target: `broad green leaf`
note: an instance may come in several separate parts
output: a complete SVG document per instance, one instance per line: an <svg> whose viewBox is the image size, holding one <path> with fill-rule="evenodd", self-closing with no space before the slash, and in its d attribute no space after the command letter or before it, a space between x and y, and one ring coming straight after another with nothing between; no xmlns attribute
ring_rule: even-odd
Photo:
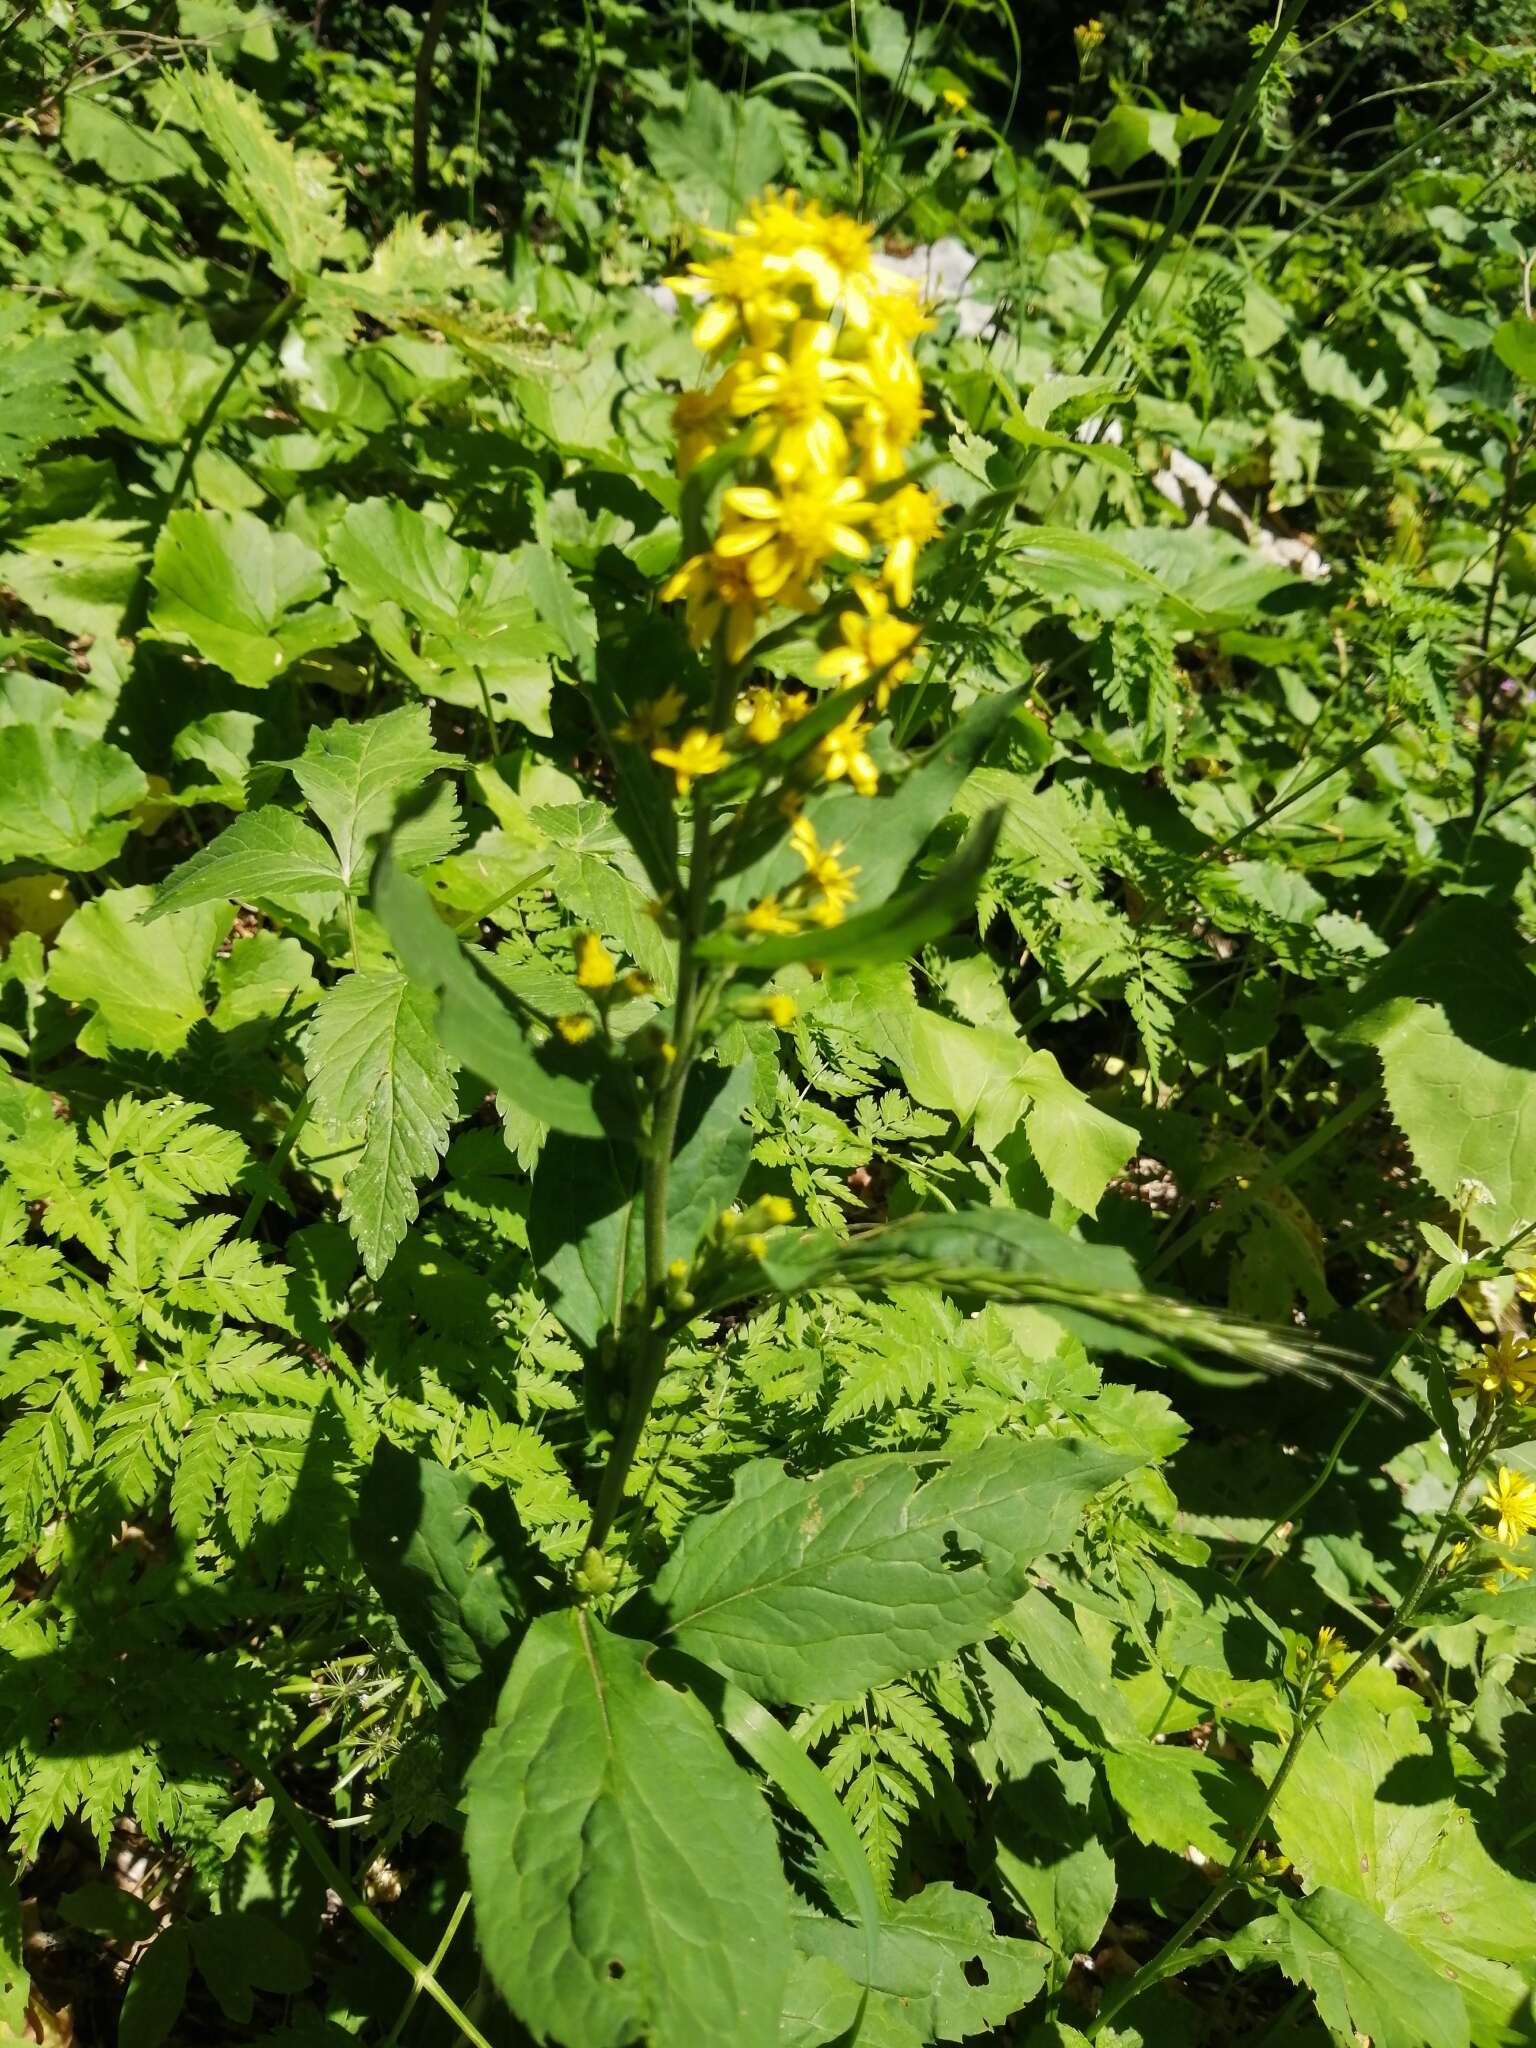
<svg viewBox="0 0 1536 2048"><path fill-rule="evenodd" d="M649 1647L611 1634L583 1610L538 1619L524 1638L468 1784L466 1842L482 1954L500 1992L534 2036L595 2048L620 2048L643 2039L661 2048L774 2048L790 1961L789 1898L767 1809L751 1778L734 1762L701 1703L648 1670Z"/></svg>
<svg viewBox="0 0 1536 2048"><path fill-rule="evenodd" d="M655 174L673 187L683 218L717 227L725 227L754 195L775 179L785 162L776 112L767 100L724 92L702 75L694 79L681 113L647 115L640 124Z"/></svg>
<svg viewBox="0 0 1536 2048"><path fill-rule="evenodd" d="M150 127L136 117L133 105L126 97L76 89L65 96L60 137L62 147L72 162L98 164L115 187L137 184L153 185L197 171L195 155L183 135L169 126Z"/></svg>
<svg viewBox="0 0 1536 2048"><path fill-rule="evenodd" d="M1470 2038L1466 2007L1456 1987L1359 1898L1325 1885L1298 1901L1276 1894L1274 1912L1247 1925L1227 1948L1239 1968L1270 1961L1294 1983L1306 1985L1316 1996L1319 2016L1338 2039L1368 2039L1374 2048L1466 2048Z"/></svg>
<svg viewBox="0 0 1536 2048"><path fill-rule="evenodd" d="M1104 1756L1104 1770L1109 1789L1139 1839L1183 1857L1191 1846L1221 1864L1229 1863L1242 1834L1241 1820L1250 1817L1257 1793L1250 1776L1237 1777L1217 1759L1193 1749L1149 1743L1125 1746Z"/></svg>
<svg viewBox="0 0 1536 2048"><path fill-rule="evenodd" d="M128 1945L145 1939L154 1933L158 1923L152 1910L138 1895L108 1883L97 1881L81 1885L59 1900L59 1914L69 1925L97 1935L104 1940Z"/></svg>
<svg viewBox="0 0 1536 2048"><path fill-rule="evenodd" d="M149 888L110 891L80 907L63 928L50 960L48 986L61 1000L82 1005L92 1012L77 1041L85 1052L100 1059L111 1048L169 1055L178 1052L206 1012L204 993L217 948L231 922L227 905L213 903L175 911L152 928L143 919L152 899Z"/></svg>
<svg viewBox="0 0 1536 2048"><path fill-rule="evenodd" d="M101 867L121 850L132 824L127 814L145 795L149 784L131 757L115 746L88 737L69 725L0 725L0 861L23 860L36 867L86 872Z"/></svg>
<svg viewBox="0 0 1536 2048"><path fill-rule="evenodd" d="M930 880L836 926L783 937L755 940L719 934L700 941L696 951L703 957L768 969L795 962L872 965L906 958L931 940L948 934L973 903L979 882L991 858L1000 820L995 813L982 820L956 854Z"/></svg>
<svg viewBox="0 0 1536 2048"><path fill-rule="evenodd" d="M342 878L335 854L318 832L291 813L274 805L244 813L211 843L171 872L156 891L146 922L197 904L231 901L270 905L280 910L297 910L320 901L322 910L334 906L341 892Z"/></svg>
<svg viewBox="0 0 1536 2048"><path fill-rule="evenodd" d="M375 867L372 886L373 902L405 970L430 1005L435 996L435 1030L450 1055L543 1124L581 1136L603 1137L606 1127L593 1102L592 1066L567 1062L565 1072L545 1060L529 1042L521 1021L476 969L451 930L440 919L425 888L391 858L388 845ZM553 1060L566 1057L550 1048Z"/></svg>
<svg viewBox="0 0 1536 2048"><path fill-rule="evenodd" d="M1524 1882L1493 1859L1460 1798L1450 1758L1419 1725L1409 1704L1384 1713L1373 1699L1352 1688L1330 1707L1309 1735L1272 1811L1278 1842L1309 1890L1328 1886L1372 1908L1438 1977L1460 1990L1475 2043L1495 2045L1516 2037L1536 1986L1536 1950L1529 1933L1536 1920L1536 1885ZM1279 1757L1278 1748L1266 1744L1254 1758L1268 1774Z"/></svg>
<svg viewBox="0 0 1536 2048"><path fill-rule="evenodd" d="M322 558L296 535L277 529L250 513L189 509L172 513L161 531L150 576L157 592L149 619L160 636L190 645L246 688L263 688L304 655L351 639L355 630L350 617L332 605L309 602L324 596L329 582Z"/></svg>
<svg viewBox="0 0 1536 2048"><path fill-rule="evenodd" d="M311 732L301 756L289 764L293 776L334 843L345 887L354 889L404 798L413 795L434 770L455 765L458 758L440 753L433 743L426 707L407 705L365 722L341 721ZM451 789L445 788L431 805L402 818L392 840L393 856L409 871L450 854L463 834Z"/></svg>
<svg viewBox="0 0 1536 2048"><path fill-rule="evenodd" d="M948 1883L935 1882L889 1908L877 1944L870 2011L873 2019L879 2005L888 2003L912 2025L914 2042L997 2039L1007 2019L1032 2001L1044 1986L1049 1954L1036 1942L997 1935L987 1902ZM795 1940L804 1952L833 1961L857 1982L860 1973L859 1932L801 1907L794 1920Z"/></svg>
<svg viewBox="0 0 1536 2048"><path fill-rule="evenodd" d="M116 327L103 339L89 362L99 408L108 424L133 438L172 448L180 443L198 420L230 364L230 354L215 342L205 322L186 323L167 310Z"/></svg>
<svg viewBox="0 0 1536 2048"><path fill-rule="evenodd" d="M477 1483L466 1473L452 1472L431 1458L416 1458L381 1439L360 1489L352 1530L355 1549L375 1589L409 1647L445 1692L474 1683L489 1671L506 1668L506 1652L526 1614L526 1602L481 1525L472 1505Z"/></svg>
<svg viewBox="0 0 1536 2048"><path fill-rule="evenodd" d="M344 233L339 183L331 163L316 152L298 150L272 132L259 99L213 67L200 71L189 66L172 80L174 95L190 126L201 131L224 166L221 195L271 261L276 273L291 285L317 273Z"/></svg>
<svg viewBox="0 0 1536 2048"><path fill-rule="evenodd" d="M456 1098L449 1062L435 1031L430 993L413 985L403 973L367 972L345 976L323 995L305 1033L305 1059L314 1110L322 1122L362 1133L362 1150L348 1166L339 1214L352 1231L370 1278L381 1274L417 1213L416 1182L434 1173L445 1150Z"/></svg>
<svg viewBox="0 0 1536 2048"><path fill-rule="evenodd" d="M1507 319L1494 331L1492 345L1499 360L1523 382L1536 384L1536 321L1529 316L1516 314Z"/></svg>
<svg viewBox="0 0 1536 2048"><path fill-rule="evenodd" d="M1536 973L1527 965L1515 920L1506 910L1473 897L1443 903L1382 965L1356 1000L1356 1017L1346 1035L1372 1044L1380 1060L1389 1105L1426 1183L1454 1208L1465 1180L1479 1183L1490 1199L1477 1199L1469 1217L1482 1238L1496 1243L1536 1216Z"/></svg>
<svg viewBox="0 0 1536 2048"><path fill-rule="evenodd" d="M919 1462L894 1455L849 1460L810 1480L794 1479L768 1460L742 1468L731 1504L691 1522L654 1584L655 1624L664 1640L723 1671L759 1698L802 1704L845 1698L941 1660L981 1637L1027 1585L1033 1560L1070 1540L1087 1499L1135 1462L1075 1440L1001 1440L960 1455L919 1487Z"/></svg>
<svg viewBox="0 0 1536 2048"><path fill-rule="evenodd" d="M535 1177L528 1224L530 1253L551 1291L559 1318L584 1345L594 1345L628 1298L643 1285L644 1270L640 1156L633 1146L614 1136L590 1140L557 1133L544 1145ZM665 1246L667 1259L691 1259L703 1235L735 1199L747 1170L754 1136L742 1115L752 1096L754 1077L750 1062L725 1070L710 1064L695 1066L686 1086L669 1179Z"/></svg>
<svg viewBox="0 0 1536 2048"><path fill-rule="evenodd" d="M1174 113L1156 108L1123 103L1114 107L1098 126L1089 149L1089 162L1119 176L1149 153L1169 164L1179 162L1178 118Z"/></svg>
<svg viewBox="0 0 1536 2048"><path fill-rule="evenodd" d="M139 578L143 559L138 521L101 518L76 518L32 526L16 536L16 548L0 557L0 580L22 598L28 609L71 634L105 638L115 635Z"/></svg>
<svg viewBox="0 0 1536 2048"><path fill-rule="evenodd" d="M353 605L386 655L424 694L481 711L487 695L500 711L537 733L549 734L550 654L564 652L562 641L541 619L528 591L525 572L516 557L484 554L459 544L442 528L411 507L381 498L352 505L331 533L329 552Z"/></svg>

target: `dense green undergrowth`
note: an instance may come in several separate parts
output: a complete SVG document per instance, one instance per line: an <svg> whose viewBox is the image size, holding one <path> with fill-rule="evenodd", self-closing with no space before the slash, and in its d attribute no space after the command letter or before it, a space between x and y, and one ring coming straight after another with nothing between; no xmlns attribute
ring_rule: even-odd
<svg viewBox="0 0 1536 2048"><path fill-rule="evenodd" d="M1536 2040L1536 1364L1522 1349L1536 1311L1536 493L1532 21L1377 7L1243 19L1240 58L1181 10L1162 52L1142 8L1049 28L1054 78L1008 8L433 7L428 28L402 10L55 2L0 27L0 480L0 1824L0 2040L107 2042L731 2043L1508 2044ZM883 457L856 287L795 271L792 319L833 323L837 462L858 463L886 593L752 599L741 646L659 592L778 475L759 394L678 455L677 398L708 380L676 284L769 187L859 220L928 298L917 436ZM913 480L945 508L905 590L890 507ZM828 669L893 595L922 642Z"/></svg>

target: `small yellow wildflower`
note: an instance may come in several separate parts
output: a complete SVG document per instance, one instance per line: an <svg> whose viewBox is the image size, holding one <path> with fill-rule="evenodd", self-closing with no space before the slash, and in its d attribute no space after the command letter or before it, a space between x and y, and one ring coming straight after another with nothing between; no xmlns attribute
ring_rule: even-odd
<svg viewBox="0 0 1536 2048"><path fill-rule="evenodd" d="M809 881L819 893L821 899L811 911L816 922L828 926L841 922L847 905L854 900L853 880L860 871L857 867L844 867L839 858L845 849L842 841L823 849L811 820L801 815L794 821L790 833L791 846L805 864Z"/></svg>
<svg viewBox="0 0 1536 2048"><path fill-rule="evenodd" d="M664 738L684 708L685 700L681 692L669 686L658 698L637 705L626 720L617 727L617 736L629 742L649 747Z"/></svg>
<svg viewBox="0 0 1536 2048"><path fill-rule="evenodd" d="M619 987L625 995L633 999L643 998L653 992L654 985L653 978L643 970L631 969L626 972L620 980Z"/></svg>
<svg viewBox="0 0 1536 2048"><path fill-rule="evenodd" d="M650 757L660 765L673 768L678 794L687 796L695 780L717 773L726 761L722 737L699 726L688 729L676 746L654 747Z"/></svg>
<svg viewBox="0 0 1536 2048"><path fill-rule="evenodd" d="M853 438L863 453L862 473L870 482L891 480L902 473L905 450L918 433L928 413L922 402L922 383L908 346L888 334L873 339L860 368L865 397L853 429Z"/></svg>
<svg viewBox="0 0 1536 2048"><path fill-rule="evenodd" d="M1496 1519L1497 1542L1511 1546L1517 1545L1528 1531L1536 1528L1536 1483L1508 1467L1500 1466L1496 1481L1488 1486L1483 1497L1484 1511Z"/></svg>
<svg viewBox="0 0 1536 2048"><path fill-rule="evenodd" d="M917 485L907 485L875 506L873 524L875 537L886 544L888 550L881 572L883 582L890 588L897 603L903 607L911 604L917 553L939 532L939 501L933 493Z"/></svg>
<svg viewBox="0 0 1536 2048"><path fill-rule="evenodd" d="M775 741L788 726L798 721L810 707L808 699L792 693L758 687L744 693L737 703L736 718L749 742L756 745L767 745Z"/></svg>
<svg viewBox="0 0 1536 2048"><path fill-rule="evenodd" d="M787 354L765 349L741 360L742 375L734 393L734 411L745 417L758 416L758 425L748 445L751 453L769 452L774 475L787 484L804 474L838 477L847 459L848 445L843 426L831 408L835 398L849 396L850 364L834 355L835 331L823 321L798 321L789 340Z"/></svg>
<svg viewBox="0 0 1536 2048"><path fill-rule="evenodd" d="M785 1196L769 1195L761 1198L758 1206L766 1222L772 1226L786 1226L795 1220L795 1205Z"/></svg>
<svg viewBox="0 0 1536 2048"><path fill-rule="evenodd" d="M942 90L940 95L945 104L958 113L964 113L970 105L968 93L948 86Z"/></svg>
<svg viewBox="0 0 1536 2048"><path fill-rule="evenodd" d="M712 386L683 393L674 404L672 420L678 438L677 469L680 477L685 477L701 462L707 459L730 437L735 425L734 403L743 375L743 366L734 363Z"/></svg>
<svg viewBox="0 0 1536 2048"><path fill-rule="evenodd" d="M879 770L866 748L869 727L859 720L857 711L852 711L827 734L816 749L816 763L826 780L833 782L846 778L861 796L873 796L879 787Z"/></svg>
<svg viewBox="0 0 1536 2048"><path fill-rule="evenodd" d="M718 548L687 560L663 585L660 594L664 602L684 598L687 628L694 646L703 647L713 641L723 622L726 658L734 664L743 661L756 635L762 605L744 564L721 554ZM783 601L809 609L810 599L792 587L781 593Z"/></svg>
<svg viewBox="0 0 1536 2048"><path fill-rule="evenodd" d="M1527 1338L1504 1332L1495 1344L1484 1346L1479 1361L1459 1368L1458 1379L1462 1391L1495 1399L1506 1396L1520 1402L1536 1398L1536 1359Z"/></svg>
<svg viewBox="0 0 1536 2048"><path fill-rule="evenodd" d="M687 275L666 280L681 295L706 302L691 332L694 346L706 354L716 353L740 333L750 342L774 339L783 326L797 318L801 309L789 292L786 266L743 237L726 237L728 253L708 262L691 264Z"/></svg>
<svg viewBox="0 0 1536 2048"><path fill-rule="evenodd" d="M595 932L583 932L576 937L575 946L577 983L583 990L595 993L605 991L612 987L616 977L616 963Z"/></svg>
<svg viewBox="0 0 1536 2048"><path fill-rule="evenodd" d="M796 934L800 929L800 921L794 914L784 909L777 896L771 895L762 899L746 912L743 922L747 929L760 935L787 936Z"/></svg>
<svg viewBox="0 0 1536 2048"><path fill-rule="evenodd" d="M893 616L887 594L868 579L855 577L851 580L863 609L843 611L839 622L844 644L827 652L818 664L817 674L836 680L842 687L853 687L878 677L875 693L876 706L884 710L895 687L909 675L914 664L912 653L921 638L921 627Z"/></svg>
<svg viewBox="0 0 1536 2048"><path fill-rule="evenodd" d="M765 1002L765 1015L780 1030L789 1028L798 1018L798 1004L793 996L782 993L768 995Z"/></svg>
<svg viewBox="0 0 1536 2048"><path fill-rule="evenodd" d="M560 1036L570 1045L579 1045L591 1037L596 1029L595 1022L589 1014L578 1012L562 1016L557 1019L555 1027Z"/></svg>
<svg viewBox="0 0 1536 2048"><path fill-rule="evenodd" d="M1536 1305L1536 1268L1517 1270L1515 1277L1517 1293L1520 1299L1529 1304Z"/></svg>
<svg viewBox="0 0 1536 2048"><path fill-rule="evenodd" d="M834 556L863 559L870 545L857 528L872 517L876 509L864 496L860 482L832 474L806 475L779 493L757 486L736 486L723 493L726 521L715 543L715 554L728 559L745 557L749 584L758 598L773 598L817 575Z"/></svg>

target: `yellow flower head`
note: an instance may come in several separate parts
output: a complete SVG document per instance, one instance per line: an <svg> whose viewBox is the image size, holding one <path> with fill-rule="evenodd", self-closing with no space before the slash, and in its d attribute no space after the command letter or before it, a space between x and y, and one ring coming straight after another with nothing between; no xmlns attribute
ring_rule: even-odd
<svg viewBox="0 0 1536 2048"><path fill-rule="evenodd" d="M670 687L659 697L637 705L628 717L616 729L618 738L648 747L661 740L670 729L684 708L685 699L680 691Z"/></svg>
<svg viewBox="0 0 1536 2048"><path fill-rule="evenodd" d="M919 552L939 531L940 501L931 491L910 483L875 506L872 524L875 535L888 549L882 568L882 579L891 590L897 603L905 608L911 604L915 566Z"/></svg>
<svg viewBox="0 0 1536 2048"><path fill-rule="evenodd" d="M596 993L605 991L613 986L616 976L616 963L596 933L585 932L578 935L575 941L576 975L578 986L588 992Z"/></svg>
<svg viewBox="0 0 1536 2048"><path fill-rule="evenodd" d="M800 921L794 914L783 907L777 896L771 895L762 899L746 912L743 921L746 928L755 933L767 936L787 936L796 934L800 929Z"/></svg>
<svg viewBox="0 0 1536 2048"><path fill-rule="evenodd" d="M795 693L759 686L745 692L737 701L736 718L746 738L752 745L768 745L780 737L785 728L799 720L809 709L809 700Z"/></svg>
<svg viewBox="0 0 1536 2048"><path fill-rule="evenodd" d="M1516 1271L1515 1277L1517 1293L1520 1299L1529 1304L1536 1305L1536 1267Z"/></svg>
<svg viewBox="0 0 1536 2048"><path fill-rule="evenodd" d="M1496 1479L1485 1491L1482 1504L1486 1513L1496 1519L1496 1536L1499 1543L1513 1547L1519 1544L1525 1534L1536 1527L1536 1483L1510 1468L1501 1466Z"/></svg>
<svg viewBox="0 0 1536 2048"><path fill-rule="evenodd" d="M833 353L837 338L832 328L822 321L806 320L796 324L784 354L774 350L755 351L741 359L733 402L736 413L759 422L747 445L752 454L768 452L774 475L786 484L805 474L839 479L848 455L847 436L832 406L839 400L846 404L852 399L851 366Z"/></svg>
<svg viewBox="0 0 1536 2048"><path fill-rule="evenodd" d="M679 294L706 302L692 330L693 345L706 355L719 351L740 334L750 341L772 341L786 324L797 318L801 309L788 289L787 266L745 238L725 236L727 252L708 262L691 264L687 275L667 280Z"/></svg>
<svg viewBox="0 0 1536 2048"><path fill-rule="evenodd" d="M815 751L815 761L824 779L833 782L846 778L860 796L873 796L879 787L879 770L867 750L868 726L859 720L857 711L852 711L825 736Z"/></svg>
<svg viewBox="0 0 1536 2048"><path fill-rule="evenodd" d="M905 450L916 437L927 414L922 401L922 383L914 361L905 343L887 333L872 338L867 354L859 366L864 395L853 429L853 438L863 454L862 473L870 482L891 480L902 473Z"/></svg>
<svg viewBox="0 0 1536 2048"><path fill-rule="evenodd" d="M596 1027L593 1018L584 1012L576 1012L556 1018L555 1027L560 1036L570 1045L579 1045L591 1037Z"/></svg>
<svg viewBox="0 0 1536 2048"><path fill-rule="evenodd" d="M718 548L687 560L663 585L660 596L667 603L681 597L685 602L685 618L692 644L701 647L711 644L723 624L726 658L735 665L744 659L756 636L762 606L744 563L721 553Z"/></svg>
<svg viewBox="0 0 1536 2048"><path fill-rule="evenodd" d="M738 486L724 492L725 524L715 543L715 555L728 559L746 558L746 579L758 599L781 598L802 586L836 556L863 559L870 545L859 529L872 518L876 509L865 497L856 479L807 474L777 493L764 487Z"/></svg>
<svg viewBox="0 0 1536 2048"><path fill-rule="evenodd" d="M694 780L716 774L725 763L724 743L721 736L698 726L688 730L676 746L653 747L650 757L660 765L674 769L678 794L688 795Z"/></svg>
<svg viewBox="0 0 1536 2048"><path fill-rule="evenodd" d="M1459 1369L1458 1378L1462 1391L1496 1400L1506 1397L1522 1403L1536 1398L1536 1356L1525 1338L1505 1332L1495 1344L1483 1347L1480 1360Z"/></svg>
<svg viewBox="0 0 1536 2048"><path fill-rule="evenodd" d="M892 616L890 601L881 588L866 578L853 578L852 583L863 610L845 610L838 619L843 644L828 651L819 662L817 674L833 679L842 687L853 687L877 678L875 696L877 706L884 710L894 689L909 675L914 665L913 652L921 638L921 627Z"/></svg>
<svg viewBox="0 0 1536 2048"><path fill-rule="evenodd" d="M742 367L734 363L711 387L683 393L673 407L673 425L678 437L677 469L680 476L685 477L699 464L715 452L730 435L735 425L734 401L742 379Z"/></svg>
<svg viewBox="0 0 1536 2048"><path fill-rule="evenodd" d="M765 1015L779 1030L788 1029L796 1020L799 1014L797 1002L793 996L783 993L775 993L765 998Z"/></svg>
<svg viewBox="0 0 1536 2048"><path fill-rule="evenodd" d="M854 899L853 880L860 871L858 867L844 867L839 858L845 849L842 842L823 848L820 844L814 825L803 815L795 819L790 832L791 846L806 865L808 882L815 888L820 898L811 912L816 922L829 926L841 922L847 906Z"/></svg>
<svg viewBox="0 0 1536 2048"><path fill-rule="evenodd" d="M957 113L964 113L970 105L968 94L955 88L943 88L940 96L944 103Z"/></svg>

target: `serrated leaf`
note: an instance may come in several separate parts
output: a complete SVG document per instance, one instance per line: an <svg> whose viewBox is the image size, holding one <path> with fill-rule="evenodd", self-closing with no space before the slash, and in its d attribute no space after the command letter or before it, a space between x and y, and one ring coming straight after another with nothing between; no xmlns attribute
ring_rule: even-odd
<svg viewBox="0 0 1536 2048"><path fill-rule="evenodd" d="M327 1124L362 1131L363 1147L346 1174L340 1216L348 1224L371 1278L381 1275L418 1210L415 1182L434 1173L446 1148L456 1098L449 1061L435 1033L431 997L400 974L370 971L347 976L324 994L305 1033L305 1059L315 1113Z"/></svg>
<svg viewBox="0 0 1536 2048"><path fill-rule="evenodd" d="M162 2048L179 2019L186 1995L190 1962L188 1938L184 1926L170 1925L138 1956L124 1995L118 2033L118 2048Z"/></svg>
<svg viewBox="0 0 1536 2048"><path fill-rule="evenodd" d="M264 688L302 656L353 638L353 621L335 606L310 602L325 595L329 583L322 558L298 536L276 529L247 511L217 512L189 509L170 514L157 543L151 575L157 594L149 618L159 636L190 645L246 688Z"/></svg>
<svg viewBox="0 0 1536 2048"><path fill-rule="evenodd" d="M0 861L25 860L37 867L89 871L102 866L119 852L132 825L127 813L144 797L148 786L144 774L128 754L63 723L54 725L16 724L0 726L0 788L5 794L0 810Z"/></svg>
<svg viewBox="0 0 1536 2048"><path fill-rule="evenodd" d="M409 506L374 498L351 506L330 534L330 553L353 605L386 655L423 693L480 711L487 695L532 732L549 734L550 654L564 652L562 643L539 618L517 557L486 554L459 544L440 526Z"/></svg>
<svg viewBox="0 0 1536 2048"><path fill-rule="evenodd" d="M734 1762L700 1702L648 1671L648 1647L611 1634L586 1612L568 1611L536 1620L524 1638L468 1784L466 1842L482 1953L500 1992L534 2035L595 2048L615 2048L644 2039L660 2048L774 2048L790 1961L789 1898L767 1809L751 1778Z"/></svg>
<svg viewBox="0 0 1536 2048"><path fill-rule="evenodd" d="M330 163L316 152L299 150L277 136L267 122L260 100L215 68L199 71L189 68L172 80L173 94L190 125L201 131L226 169L221 184L222 197L267 254L279 276L291 283L317 273L344 233L339 182Z"/></svg>
<svg viewBox="0 0 1536 2048"><path fill-rule="evenodd" d="M335 854L318 832L288 811L266 805L244 814L207 846L180 865L159 885L145 922L204 903L230 901L270 905L281 910L296 910L318 898L333 905L340 893L342 878Z"/></svg>
<svg viewBox="0 0 1536 2048"><path fill-rule="evenodd" d="M1338 2039L1369 2039L1373 2048L1465 2048L1470 2038L1465 2004L1457 1991L1365 1902L1325 1885L1298 1901L1276 1895L1274 1912L1242 1929L1227 1951L1240 1968L1262 1960L1273 1963L1294 1983L1306 1985L1316 1996L1319 2016Z"/></svg>
<svg viewBox="0 0 1536 2048"><path fill-rule="evenodd" d="M434 770L451 765L454 758L440 753L433 743L426 707L409 705L356 724L344 720L311 732L301 756L288 765L298 785L334 842L344 884L351 889L369 862L403 799L414 794ZM393 855L408 871L448 855L459 842L461 828L452 792L447 788L433 805L402 818L392 842Z"/></svg>
<svg viewBox="0 0 1536 2048"><path fill-rule="evenodd" d="M48 986L60 1000L84 1005L92 1014L78 1036L81 1049L99 1059L111 1048L169 1055L177 1053L206 1014L204 991L216 951L230 922L229 912L221 903L177 910L152 929L143 921L151 900L150 889L112 890L81 906L63 928L49 963Z"/></svg>
<svg viewBox="0 0 1536 2048"><path fill-rule="evenodd" d="M718 1668L759 1698L801 1704L844 1698L940 1661L981 1638L1027 1585L1033 1560L1068 1541L1090 1496L1129 1468L1135 1460L1066 1440L1000 1440L959 1456L919 1487L919 1463L896 1454L849 1460L810 1480L794 1479L769 1460L742 1468L730 1504L691 1523L653 1585L654 1602L639 1609L664 1640Z"/></svg>

